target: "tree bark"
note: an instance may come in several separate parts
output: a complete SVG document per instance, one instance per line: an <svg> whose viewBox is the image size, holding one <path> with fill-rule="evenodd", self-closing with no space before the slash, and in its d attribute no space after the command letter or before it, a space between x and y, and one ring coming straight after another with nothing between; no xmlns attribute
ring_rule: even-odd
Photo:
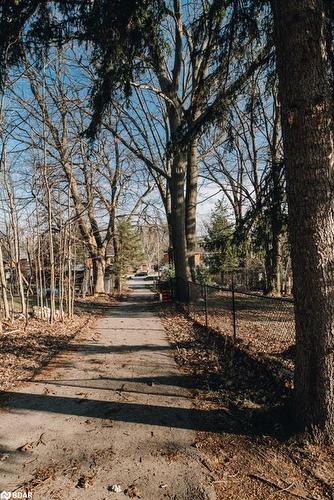
<svg viewBox="0 0 334 500"><path fill-rule="evenodd" d="M119 295L120 295L122 291L122 287L121 272L119 260L119 246L118 235L117 235L115 227L114 226L113 238L114 260L114 274L115 272L114 288L118 296Z"/></svg>
<svg viewBox="0 0 334 500"><path fill-rule="evenodd" d="M10 319L10 313L8 300L7 293L7 283L5 273L3 260L3 256L1 244L0 245L0 276L2 295L3 302L4 308L4 319L6 320Z"/></svg>
<svg viewBox="0 0 334 500"><path fill-rule="evenodd" d="M268 253L267 258L268 262L267 277L267 294L274 296L281 296L281 268L282 246L281 242L282 232L282 216L281 209L282 197L281 195L282 191L280 178L281 176L281 163L275 158L271 165L272 185L272 194L270 214L270 247L267 251Z"/></svg>
<svg viewBox="0 0 334 500"><path fill-rule="evenodd" d="M271 273L271 277L269 285L269 294L273 296L280 297L281 295L281 244L280 231L273 227L272 240L272 244Z"/></svg>
<svg viewBox="0 0 334 500"><path fill-rule="evenodd" d="M104 293L105 291L104 281L105 273L105 260L103 256L98 254L94 256L93 261L93 270L94 290L94 294Z"/></svg>
<svg viewBox="0 0 334 500"><path fill-rule="evenodd" d="M275 38L282 110L282 126L286 160L287 188L295 302L296 334L295 396L295 415L299 424L324 440L334 442L334 254L334 203L333 190L334 166L333 99L329 76L330 69L327 57L325 34L326 22L323 5L320 0L272 0L275 29Z"/></svg>
<svg viewBox="0 0 334 500"><path fill-rule="evenodd" d="M172 266L173 260L173 247L172 226L172 222L171 207L170 190L168 187L168 190L165 210L166 212L166 217L168 229L168 264Z"/></svg>
<svg viewBox="0 0 334 500"><path fill-rule="evenodd" d="M197 240L196 239L196 219L197 197L198 178L197 157L197 139L193 139L190 144L188 150L187 172L186 183L186 232L187 252L189 269L193 280L195 280L195 256Z"/></svg>
<svg viewBox="0 0 334 500"><path fill-rule="evenodd" d="M184 194L186 163L186 156L181 152L175 152L173 160L172 170L172 174L170 182L171 204L171 228L173 244L173 257L175 268L175 274L178 281L177 286L177 299L181 301L186 301L186 291L187 287L186 283L188 279L186 243L185 224L185 198Z"/></svg>

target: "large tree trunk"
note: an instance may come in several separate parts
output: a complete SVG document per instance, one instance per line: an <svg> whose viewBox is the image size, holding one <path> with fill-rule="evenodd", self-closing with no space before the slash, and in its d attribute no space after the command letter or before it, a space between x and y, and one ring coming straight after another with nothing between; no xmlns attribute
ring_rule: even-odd
<svg viewBox="0 0 334 500"><path fill-rule="evenodd" d="M168 229L168 264L171 265L173 264L173 247L172 228L172 224L171 207L171 203L170 190L168 186L167 190L165 206L166 217Z"/></svg>
<svg viewBox="0 0 334 500"><path fill-rule="evenodd" d="M93 278L94 294L104 293L105 291L104 279L105 277L105 259L103 255L97 254L93 259Z"/></svg>
<svg viewBox="0 0 334 500"><path fill-rule="evenodd" d="M120 295L122 291L122 287L121 272L119 260L119 246L118 235L117 235L115 230L114 230L113 234L113 238L114 260L114 271L115 275L114 288L117 294Z"/></svg>
<svg viewBox="0 0 334 500"><path fill-rule="evenodd" d="M189 146L188 151L187 171L186 188L186 236L187 248L188 264L193 281L195 279L195 267L196 237L196 218L197 196L198 173L197 164L197 139L194 139Z"/></svg>
<svg viewBox="0 0 334 500"><path fill-rule="evenodd" d="M177 299L184 302L187 298L187 282L188 278L186 245L185 224L185 202L184 191L186 164L186 159L183 153L175 152L173 161L171 181L170 182L171 204L171 223L173 246L173 256L175 268L175 273L177 281Z"/></svg>
<svg viewBox="0 0 334 500"><path fill-rule="evenodd" d="M302 427L313 431L327 441L334 441L334 300L333 292L334 276L334 203L333 190L334 168L333 103L325 41L325 19L322 2L318 0L272 0L274 16L278 68L282 109L282 122L285 153L287 164L287 187L295 303L296 329L295 404L295 414Z"/></svg>

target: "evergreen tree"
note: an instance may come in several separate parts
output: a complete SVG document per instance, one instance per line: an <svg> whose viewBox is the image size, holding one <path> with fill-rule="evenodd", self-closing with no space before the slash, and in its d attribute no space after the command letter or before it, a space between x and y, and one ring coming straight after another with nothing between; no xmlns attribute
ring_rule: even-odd
<svg viewBox="0 0 334 500"><path fill-rule="evenodd" d="M122 280L122 277L132 270L136 270L144 261L144 255L140 235L132 225L130 221L125 219L119 222L117 229L118 250L117 254L117 258L114 263L114 271L120 281Z"/></svg>
<svg viewBox="0 0 334 500"><path fill-rule="evenodd" d="M213 274L235 269L239 263L239 251L234 241L234 225L228 220L224 206L222 202L218 202L212 212L210 220L207 226L207 233L204 239L204 249L208 251L208 255L206 256L205 260L210 270Z"/></svg>

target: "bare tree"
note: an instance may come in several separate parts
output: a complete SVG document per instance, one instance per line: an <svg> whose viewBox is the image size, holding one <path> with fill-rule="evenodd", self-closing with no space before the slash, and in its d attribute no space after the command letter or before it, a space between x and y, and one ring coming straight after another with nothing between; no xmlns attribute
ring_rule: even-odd
<svg viewBox="0 0 334 500"><path fill-rule="evenodd" d="M153 44L148 48L147 69L136 82L131 82L135 90L131 112L125 111L128 120L127 127L123 124L129 134L130 141L123 141L139 159L145 163L149 170L158 181L158 187L161 192L171 230L176 275L184 282L194 268L194 253L196 246L196 216L198 177L197 146L198 138L206 124L222 117L235 93L241 89L247 79L263 61L267 56L267 49L257 52L254 45L248 56L256 54L251 63L240 72L236 70L233 47L235 34L237 29L234 23L234 8L231 2L227 1L225 15L218 15L221 6L216 3L210 6L197 2L188 3L183 9L180 1L174 1L171 7L166 5L167 16L163 27L166 34L166 44ZM115 134L118 133L109 125L109 129ZM159 188L160 183L165 184L165 189ZM138 114L138 109L142 111L142 119ZM143 119L149 126L142 126ZM138 98L138 91L144 98ZM240 63L240 50L237 56ZM197 22L200 17L201 23Z"/></svg>
<svg viewBox="0 0 334 500"><path fill-rule="evenodd" d="M21 108L19 119L25 120L24 128L20 128L20 133L25 135L27 144L36 151L43 147L44 126L46 130L47 146L45 153L53 165L54 172L59 164L62 174L59 181L63 186L68 185L77 225L93 266L94 288L95 293L103 293L106 262L106 251L113 238L116 210L127 202L127 210L132 205L132 210L151 190L151 186L134 165L129 151L124 154L124 148L120 149L113 138L102 133L95 145L91 147L81 134L88 120L87 105L87 88L84 96L75 86L65 85L63 79L68 69L63 54L57 53L54 64L50 63L44 83L35 70L26 62L26 75L30 84L31 92L30 99L25 100L19 95L15 96ZM27 126L29 122L36 125L41 124L42 132L36 126L33 135ZM44 177L48 194L49 174Z"/></svg>
<svg viewBox="0 0 334 500"><path fill-rule="evenodd" d="M266 293L277 295L281 293L282 253L283 235L285 224L284 176L280 124L280 106L275 88L266 95L264 86L266 81L260 71L250 80L239 99L232 105L223 129L211 130L203 142L202 148L206 152L201 155L200 162L202 164L201 177L220 187L224 198L232 209L235 230L241 240L257 239L257 244L261 244L264 251L264 267L266 278ZM249 243L245 248L250 248Z"/></svg>

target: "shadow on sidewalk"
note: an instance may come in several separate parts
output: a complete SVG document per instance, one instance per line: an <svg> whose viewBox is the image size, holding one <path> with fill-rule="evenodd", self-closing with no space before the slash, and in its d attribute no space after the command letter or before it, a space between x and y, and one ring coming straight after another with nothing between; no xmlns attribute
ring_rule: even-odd
<svg viewBox="0 0 334 500"><path fill-rule="evenodd" d="M55 396L26 393L7 392L3 395L4 399L3 403L8 409L22 413L34 411L103 419L111 419L115 421L159 426L201 431L229 431L228 419L224 418L224 411L207 411L199 409L144 404L125 402L113 402L90 399L81 399L69 397Z"/></svg>

